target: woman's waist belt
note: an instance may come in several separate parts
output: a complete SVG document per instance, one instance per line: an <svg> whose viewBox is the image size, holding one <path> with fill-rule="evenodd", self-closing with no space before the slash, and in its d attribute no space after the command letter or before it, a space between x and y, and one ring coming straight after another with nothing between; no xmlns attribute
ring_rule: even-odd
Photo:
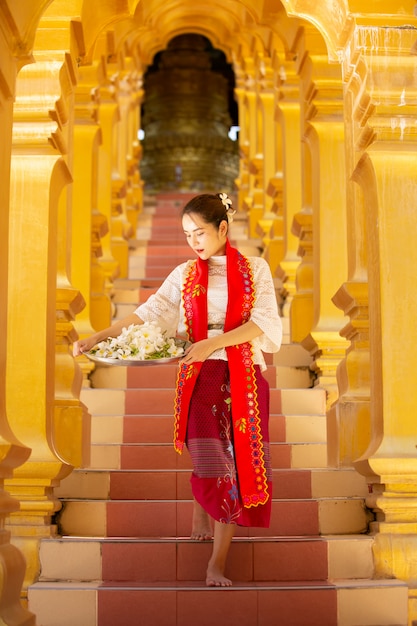
<svg viewBox="0 0 417 626"><path fill-rule="evenodd" d="M208 324L208 330L215 330L219 329L223 330L224 326L223 324Z"/></svg>

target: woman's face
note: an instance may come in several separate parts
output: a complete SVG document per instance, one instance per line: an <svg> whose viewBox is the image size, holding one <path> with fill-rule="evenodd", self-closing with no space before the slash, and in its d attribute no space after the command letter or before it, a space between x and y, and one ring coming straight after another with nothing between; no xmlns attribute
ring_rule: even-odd
<svg viewBox="0 0 417 626"><path fill-rule="evenodd" d="M225 220L222 221L218 229L212 223L207 223L197 214L192 213L190 214L185 214L182 219L182 223L187 242L193 250L202 260L206 260L213 256L225 255L225 251L227 235L227 224Z"/></svg>

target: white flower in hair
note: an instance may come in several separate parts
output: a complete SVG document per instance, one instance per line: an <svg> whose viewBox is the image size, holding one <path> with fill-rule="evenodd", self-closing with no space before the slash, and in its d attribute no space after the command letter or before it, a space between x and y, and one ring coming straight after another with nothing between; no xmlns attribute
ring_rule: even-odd
<svg viewBox="0 0 417 626"><path fill-rule="evenodd" d="M233 220L233 216L236 212L236 210L232 209L232 201L228 196L226 193L221 193L220 192L219 197L221 199L222 203L226 209L226 212L229 225Z"/></svg>
<svg viewBox="0 0 417 626"><path fill-rule="evenodd" d="M219 196L221 200L223 205L226 207L226 212L230 207L231 209L232 202L230 198L228 197L226 193L220 193Z"/></svg>

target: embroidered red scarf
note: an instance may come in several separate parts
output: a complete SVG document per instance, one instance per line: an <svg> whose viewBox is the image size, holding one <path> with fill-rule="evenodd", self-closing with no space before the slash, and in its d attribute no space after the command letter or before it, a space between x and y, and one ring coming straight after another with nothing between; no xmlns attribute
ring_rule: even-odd
<svg viewBox="0 0 417 626"><path fill-rule="evenodd" d="M257 398L257 389L251 343L247 342L242 344L226 348L230 375L231 405L235 454L239 485L244 506L248 508L266 503L269 497ZM228 297L224 332L231 330L248 321L254 301L254 289L252 273L249 260L226 241L226 258ZM208 261L198 259L191 263L183 286L182 297L189 340L194 342L207 338L207 318ZM174 446L177 452L182 453L186 437L189 404L196 381L203 363L199 362L188 365L182 364L178 373L174 413Z"/></svg>

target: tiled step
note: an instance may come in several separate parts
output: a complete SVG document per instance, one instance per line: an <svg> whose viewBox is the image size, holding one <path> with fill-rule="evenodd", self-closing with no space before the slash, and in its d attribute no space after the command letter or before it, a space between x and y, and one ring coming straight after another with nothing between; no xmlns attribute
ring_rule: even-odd
<svg viewBox="0 0 417 626"><path fill-rule="evenodd" d="M62 510L57 518L61 535L74 536L135 537L189 537L191 529L192 500L155 500L139 501L129 500L107 501L92 501L64 500ZM237 528L237 536L271 536L280 535L297 536L301 535L314 536L319 535L318 502L309 500L289 501L272 501L272 521L269 529ZM353 532L362 532L363 522L360 528L356 528Z"/></svg>
<svg viewBox="0 0 417 626"><path fill-rule="evenodd" d="M129 388L133 389L138 388L151 388L153 387L174 389L178 372L178 363L170 364L146 366L110 367L99 364L96 367L90 378L94 388L104 388L102 389L115 388L124 389ZM267 365L267 369L262 373L268 381L271 387L276 387L276 366L272 365ZM140 291L147 291L145 288ZM123 371L123 377L120 376Z"/></svg>
<svg viewBox="0 0 417 626"><path fill-rule="evenodd" d="M155 201L156 209L158 216L165 213L170 214L171 211L177 211L184 206L191 199L196 195L195 192L183 191L170 191L155 195Z"/></svg>
<svg viewBox="0 0 417 626"><path fill-rule="evenodd" d="M91 460L90 464L91 468L130 469L151 469L155 468L164 469L191 469L191 463L188 456L184 454L180 456L174 452L172 443L138 443L136 444L93 444L91 448ZM276 468L322 468L326 466L327 452L327 447L325 443L295 443L291 444L275 442L271 442L270 446L272 466ZM117 459L116 464L110 460Z"/></svg>
<svg viewBox="0 0 417 626"><path fill-rule="evenodd" d="M177 266L186 262L188 257L185 255L177 255L168 251L166 251L165 255L152 258L147 258L145 267L146 275L151 276L155 269L165 271L165 277Z"/></svg>
<svg viewBox="0 0 417 626"><path fill-rule="evenodd" d="M192 511L192 500L186 500L94 500L82 500L62 499L63 508L57 517L60 534L72 536L140 537L180 537L189 536ZM327 499L272 499L272 523L269 529L249 528L237 528L237 536L265 537L285 535L291 537L304 535L311 536L322 534L360 534L366 532L369 520L361 499L329 498Z"/></svg>
<svg viewBox="0 0 417 626"><path fill-rule="evenodd" d="M161 603L158 607L158 617L155 621L155 608L151 613L151 617L158 626L197 624L201 626L230 626L231 614L238 626L332 626L373 625L406 625L407 621L402 610L406 593L405 585L393 585L390 589L384 584L378 586L372 583L360 590L340 587L325 582L313 584L306 582L292 583L234 587L227 591L195 589L190 592L182 588L176 592L175 605L172 597L169 608ZM132 610L139 610L145 602L151 603L153 598L146 593L141 599L130 595L128 591L121 594L117 601L108 594L113 585L109 582L100 589L98 596L98 613L101 626L109 626L115 622L110 619L123 615L123 626L129 626L135 623L131 621ZM361 621L349 621L353 612ZM169 616L172 609L176 617L176 623ZM365 594L367 599L366 607L362 604ZM375 605L376 603L383 603L383 610ZM394 610L400 608L400 613Z"/></svg>
<svg viewBox="0 0 417 626"><path fill-rule="evenodd" d="M174 390L165 388L155 389L127 389L125 392L125 415L134 415L138 413L138 409L145 414L172 414L172 410L174 399ZM272 414L297 415L308 414L312 415L316 414L323 415L324 411L316 412L313 405L309 411L303 404L298 396L294 396L294 400L291 406L291 413L284 410L284 396L280 389L271 389L270 396L270 410ZM294 409L299 406L305 410L299 412ZM85 395L89 394L89 390L85 390ZM87 404L91 412L91 404ZM107 413L108 415L110 408L110 404ZM105 396L106 391L102 390ZM299 394L303 391L299 389ZM97 395L101 392L96 392Z"/></svg>
<svg viewBox="0 0 417 626"><path fill-rule="evenodd" d="M91 467L106 469L146 469L148 463L150 468L173 469L178 467L191 468L187 453L180 459L173 449L173 421L171 415L154 415L129 415L124 417L109 415L94 415L92 421L92 446ZM287 417L273 414L270 419L270 446L273 468L324 468L327 463L327 447L323 437L324 419L316 417L308 418L295 416ZM311 441L297 441L303 437L311 439ZM110 463L110 459L117 459L116 463ZM143 410L149 410L149 404ZM307 421L307 428L302 429Z"/></svg>
<svg viewBox="0 0 417 626"><path fill-rule="evenodd" d="M162 282L166 277L169 272L174 269L177 264L174 260L171 265L155 265L149 266L147 263L146 270L146 276L150 278L158 279Z"/></svg>
<svg viewBox="0 0 417 626"><path fill-rule="evenodd" d="M311 372L308 366L301 367L285 366L275 366L275 376L274 385L282 389L292 389L297 388L302 389L302 388L306 389L312 387L312 379Z"/></svg>
<svg viewBox="0 0 417 626"><path fill-rule="evenodd" d="M140 258L145 264L146 260L147 252L149 243L145 237L145 235L150 236L150 230L142 233L142 237L138 237L135 239L129 241L129 264L132 260L137 262ZM128 276L130 280L137 280L136 277L129 274Z"/></svg>
<svg viewBox="0 0 417 626"><path fill-rule="evenodd" d="M148 389L101 389L83 388L81 399L88 407L91 414L137 414L139 407L144 414L149 413L143 408L142 401L147 406L152 404L153 410L148 414L172 414L174 388ZM270 403L271 413L275 414L303 416L316 415L326 415L326 403L325 391L318 389L272 389L270 391ZM138 370L129 374L129 376L153 376L155 381L159 378L159 366L131 367L127 370ZM116 370L120 369L112 367L107 369ZM172 369L169 375L172 376Z"/></svg>
<svg viewBox="0 0 417 626"><path fill-rule="evenodd" d="M141 257L134 257L130 256L129 261L129 271L128 269L130 275L137 280L143 280L145 277L145 263ZM160 284L160 280L158 279L158 285Z"/></svg>
<svg viewBox="0 0 417 626"><path fill-rule="evenodd" d="M131 470L91 472L91 498L95 500L94 489L100 486L98 499L109 497L113 500L123 499L140 500L154 499L161 500L177 500L191 499L190 470L163 470L157 469L153 470ZM273 494L276 499L303 499L311 497L311 481L308 470L294 471L273 469ZM70 498L75 497L77 492L75 479L71 490L74 493L68 493L65 487L58 491L60 497ZM84 472L80 471L80 477L85 485L88 481ZM106 496L102 495L101 485L107 485ZM96 476L102 475L101 482Z"/></svg>
<svg viewBox="0 0 417 626"><path fill-rule="evenodd" d="M160 272L165 273L165 277L177 266L181 264L186 262L188 257L184 255L180 256L177 256L168 252L167 252L164 257L160 256L153 258L148 258L146 262L145 271L147 276L161 276L163 275L155 272Z"/></svg>
<svg viewBox="0 0 417 626"><path fill-rule="evenodd" d="M160 283L154 280L149 279L145 278L139 279L123 278L119 278L114 281L114 287L115 291L113 299L117 299L119 293L123 294L125 291L138 289L141 288L154 288L158 287Z"/></svg>
<svg viewBox="0 0 417 626"><path fill-rule="evenodd" d="M184 233L170 234L168 230L162 229L152 229L151 235L152 239L152 243L148 243L147 248L147 260L158 259L158 258L162 259L167 255L173 258L178 256L187 260L193 258L193 253L186 241Z"/></svg>
<svg viewBox="0 0 417 626"><path fill-rule="evenodd" d="M86 581L111 580L142 580L151 582L173 580L204 580L204 574L212 542L200 542L187 539L164 539L78 538L64 537L44 540L40 546L41 580L82 580ZM320 580L324 577L328 579L366 579L373 575L373 563L372 552L373 538L368 536L323 537L276 537L248 540L244 538L235 538L232 543L227 574L235 581L248 581ZM153 568L153 575L145 578L144 568ZM151 556L156 563L147 566ZM111 555L116 552L116 556L112 560Z"/></svg>
<svg viewBox="0 0 417 626"><path fill-rule="evenodd" d="M130 366L126 368L126 375L121 383L115 368L108 367L98 364L91 378L95 388L112 388L117 387L122 388L134 388L156 386L157 381L161 378L160 386L174 387L178 369L178 364L157 365L146 367L140 367ZM308 367L298 367L290 365L280 366L269 364L263 373L271 388L290 389L308 389L311 385L310 375ZM133 308L145 301L157 289L151 288L141 288L130 291L125 291L123 296L113 302L119 307L126 305ZM168 383L165 374L169 374ZM151 368L159 368L156 370Z"/></svg>
<svg viewBox="0 0 417 626"><path fill-rule="evenodd" d="M291 366L281 366L269 365L264 374L271 388L278 387L282 389L307 389L311 387L310 369ZM147 300L150 295L156 291L156 289L148 288L141 288L141 289L133 291L122 300L115 302L120 312L124 306L132 311L138 306ZM104 376L107 376L108 384L99 383L96 387L114 387L114 382L112 381L113 373L110 368L98 364L92 377L95 378L97 372L101 372L104 380ZM138 367L131 366L127 368L128 372L137 371L138 384L125 384L124 386L134 387L140 386L140 382L141 371L138 371ZM174 381L177 373L177 365L172 368L175 373L173 379ZM163 370L163 365L158 368ZM157 381L154 375L154 381Z"/></svg>
<svg viewBox="0 0 417 626"><path fill-rule="evenodd" d="M125 417L110 415L92 415L92 425L91 440L93 444L151 443L173 443L173 415L144 415L130 415ZM271 441L292 444L325 444L325 418L321 416L294 416L270 415L269 432Z"/></svg>
<svg viewBox="0 0 417 626"><path fill-rule="evenodd" d="M175 231L182 232L180 219L180 211L175 210L165 214L156 212L152 215L152 228L157 228L163 226L167 227L171 227Z"/></svg>
<svg viewBox="0 0 417 626"><path fill-rule="evenodd" d="M186 262L190 259L190 251L181 251L180 246L176 247L172 247L165 243L165 251L153 256L147 255L146 262L144 270L145 277L151 280L158 280L161 285L172 270L176 267ZM163 274L156 276L154 268L160 269ZM163 238L159 238L159 243L164 245L164 241Z"/></svg>
<svg viewBox="0 0 417 626"><path fill-rule="evenodd" d="M212 549L212 542L192 541L188 539L175 539L135 540L112 538L93 542L100 545L100 551L95 550L96 560L100 558L100 564L94 567L90 563L90 569L93 576L97 576L97 570L100 569L100 579L107 581L165 582L186 581L204 582L207 565ZM323 581L328 579L328 564L327 543L325 539L318 537L274 537L270 539L256 539L238 538L233 540L230 551L226 573L233 581L242 582ZM86 568L81 566L84 560L83 550L89 548L91 558L93 554L92 546L84 542L61 539L42 543L41 561L42 567L42 580L86 579ZM78 567L74 561L74 551L79 553ZM69 568L67 563L72 563L73 567Z"/></svg>
<svg viewBox="0 0 417 626"><path fill-rule="evenodd" d="M190 252L182 246L173 246L166 245L162 246L154 246L149 248L147 252L146 261L147 266L152 265L165 265L169 261L175 263L175 265L185 262L190 259Z"/></svg>
<svg viewBox="0 0 417 626"><path fill-rule="evenodd" d="M174 451L172 443L126 443L121 445L117 443L93 443L91 449L91 456L90 467L96 469L139 469L154 468L165 469L186 468L191 469L191 464L187 455L178 456ZM322 468L326 466L327 452L327 447L325 443L289 443L271 442L270 446L272 463L274 468Z"/></svg>
<svg viewBox="0 0 417 626"><path fill-rule="evenodd" d="M176 227L175 228L168 226L153 226L151 230L150 238L147 244L150 250L153 246L159 245L160 247L161 242L166 242L168 246L184 246L185 241L185 237L183 232L177 232ZM189 259L192 255L190 248L188 246L188 257Z"/></svg>
<svg viewBox="0 0 417 626"><path fill-rule="evenodd" d="M152 246L150 245L147 250L147 261L153 259L157 259L164 260L168 256L173 258L175 257L182 258L184 257L187 261L190 257L190 247L184 243L184 236L182 233L182 238L181 245L162 245L154 243Z"/></svg>
<svg viewBox="0 0 417 626"><path fill-rule="evenodd" d="M144 301L151 295L155 293L159 284L156 286L146 285L144 281L135 281L141 283L136 287L134 287L122 290L118 290L114 296L112 301L115 305L124 304L138 304Z"/></svg>
<svg viewBox="0 0 417 626"><path fill-rule="evenodd" d="M84 388L81 393L81 400L85 403L88 408L90 413L94 415L137 415L139 411L145 415L172 415L175 393L173 388L166 388L130 389L125 390L121 389L102 389ZM281 414L281 399L279 390L272 390L271 397L271 412L277 414Z"/></svg>
<svg viewBox="0 0 417 626"><path fill-rule="evenodd" d="M311 386L311 375L308 367L301 367L289 365L284 366L268 364L267 368L263 373L271 388L290 389L309 389ZM123 306L133 310L139 305L147 300L151 294L155 293L156 288L143 288L124 292L124 295L114 302L121 311ZM127 368L127 372L136 372L137 383L135 385L135 378L131 375L130 382L124 385L131 388L145 386L141 380L144 372L143 367L139 372L138 367L131 366ZM96 367L96 372L101 371L106 373L108 382L107 384L98 384L97 387L113 387L111 368L98 364ZM166 366L153 366L159 367L159 371L170 367L175 372L174 381L178 370L178 365L168 365Z"/></svg>
<svg viewBox="0 0 417 626"><path fill-rule="evenodd" d="M134 312L137 307L140 303L120 303L115 306L115 310L113 316L113 320L116 321L124 318Z"/></svg>
<svg viewBox="0 0 417 626"><path fill-rule="evenodd" d="M129 415L124 417L110 414L92 415L92 454L91 467L106 469L145 469L146 464L155 453L159 463L164 463L159 469L171 469L175 467L191 467L187 461L178 461L178 455L173 452L173 423L171 414L147 414L141 415ZM326 468L327 448L324 438L325 432L325 422L322 416L293 416L271 415L270 424L271 453L273 466L277 468ZM144 403L143 410L151 410L151 402ZM115 404L121 400L113 393L111 396ZM116 465L110 462L110 457L119 459ZM302 441L303 437L310 441Z"/></svg>
<svg viewBox="0 0 417 626"><path fill-rule="evenodd" d="M237 624L241 626L407 626L407 585L399 581L349 581L332 582L296 582L261 584L240 584L228 589L209 588L190 582L181 584L101 583L83 583L60 582L38 583L29 587L29 602L43 626L143 626L231 626Z"/></svg>
<svg viewBox="0 0 417 626"><path fill-rule="evenodd" d="M180 216L178 210L175 211L168 214L158 214L158 212L155 212L152 217L152 228L156 228L162 226L168 227L172 227L174 231L180 231L181 229L179 224L179 220Z"/></svg>
<svg viewBox="0 0 417 626"><path fill-rule="evenodd" d="M167 471L159 470L152 471L148 470L120 471L112 472L110 476L110 498L118 499L191 499L190 478L190 472L186 470ZM312 498L314 483L317 479L312 470L301 470L273 469L273 493L275 498L288 500ZM332 489L316 489L315 498L319 499L340 497L364 497L365 485L363 489L344 489L341 483L338 490L334 485ZM338 479L334 476L334 482Z"/></svg>
<svg viewBox="0 0 417 626"><path fill-rule="evenodd" d="M111 471L107 469L76 469L62 481L54 493L57 497L66 499L85 498L89 500L114 498L131 499L149 499L153 490L159 494L152 497L160 499L190 499L189 470L123 470ZM326 469L303 470L273 469L273 491L275 499L298 499L317 498L321 499L334 497L366 498L367 486L365 479L352 469Z"/></svg>

